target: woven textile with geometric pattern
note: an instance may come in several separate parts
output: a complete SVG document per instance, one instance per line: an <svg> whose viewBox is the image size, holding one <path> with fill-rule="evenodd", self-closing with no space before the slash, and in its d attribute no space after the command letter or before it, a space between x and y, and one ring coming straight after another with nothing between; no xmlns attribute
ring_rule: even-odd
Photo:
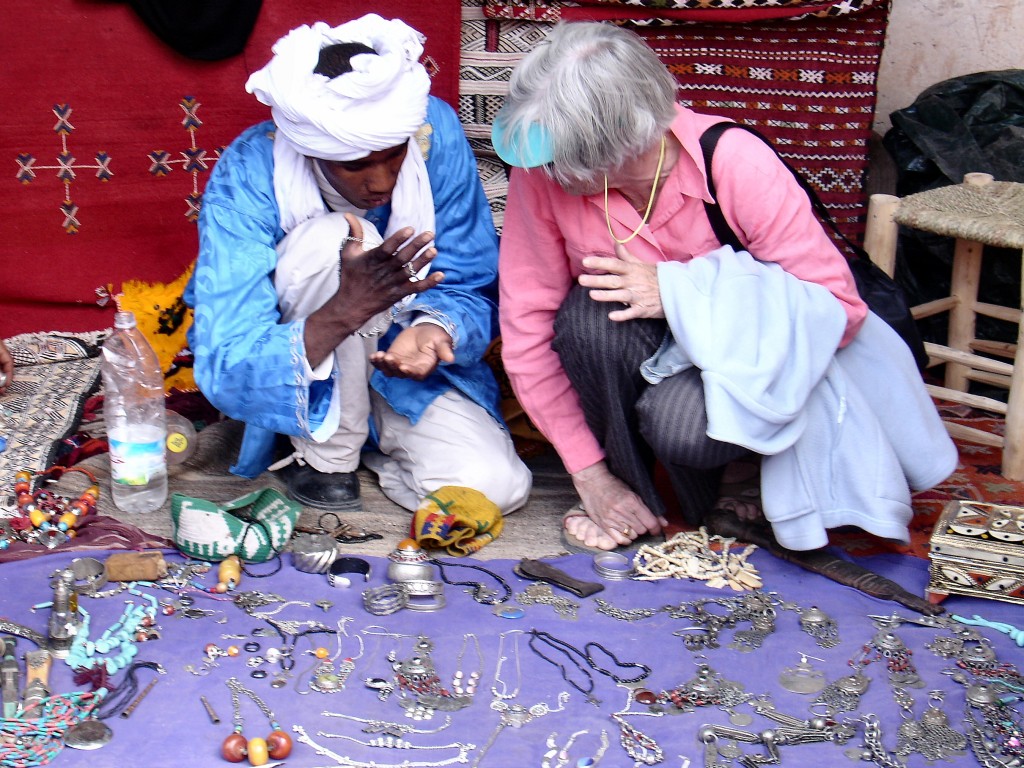
<svg viewBox="0 0 1024 768"><path fill-rule="evenodd" d="M862 237L867 204L864 183L868 160L868 146L877 94L877 78L890 6L888 1L807 4L737 0L733 2L685 2L723 15L728 7L736 9L738 18L779 5L790 16L799 8L803 18L739 23L697 23L635 26L680 82L679 101L695 111L724 116L753 126L772 140L782 156L812 185L845 235L858 242ZM510 71L524 54L540 42L558 19L601 18L593 8L578 4L533 1L463 0L462 56L460 70L460 116L480 155L489 156L489 128L506 92ZM618 15L634 13L635 6L607 2L598 11L616 7ZM663 19L662 3L645 3L658 9L646 9L646 19ZM807 16L808 10L825 11L827 6L834 12L823 17ZM501 196L494 190L492 204Z"/></svg>

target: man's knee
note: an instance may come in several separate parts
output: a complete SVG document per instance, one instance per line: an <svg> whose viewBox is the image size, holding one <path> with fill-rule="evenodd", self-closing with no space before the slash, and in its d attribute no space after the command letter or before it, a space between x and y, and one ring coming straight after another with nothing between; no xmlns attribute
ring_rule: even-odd
<svg viewBox="0 0 1024 768"><path fill-rule="evenodd" d="M462 475L462 484L482 493L501 510L502 514L508 514L517 510L526 504L532 487L532 473L516 455L510 460L496 464L492 461L478 463L472 467L468 467Z"/></svg>

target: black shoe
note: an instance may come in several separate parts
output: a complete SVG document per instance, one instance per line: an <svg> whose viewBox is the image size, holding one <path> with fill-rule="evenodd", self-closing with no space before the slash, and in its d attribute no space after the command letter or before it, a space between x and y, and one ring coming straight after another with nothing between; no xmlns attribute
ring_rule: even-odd
<svg viewBox="0 0 1024 768"><path fill-rule="evenodd" d="M328 511L348 511L357 512L362 510L360 495L360 484L356 472L332 473L319 472L307 464L295 462L280 470L280 475L286 486L288 497L305 506Z"/></svg>

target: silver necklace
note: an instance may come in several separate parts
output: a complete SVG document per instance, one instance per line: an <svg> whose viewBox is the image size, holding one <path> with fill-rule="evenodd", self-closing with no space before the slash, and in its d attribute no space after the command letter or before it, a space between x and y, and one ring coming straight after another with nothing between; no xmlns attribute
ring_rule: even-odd
<svg viewBox="0 0 1024 768"><path fill-rule="evenodd" d="M379 733L396 737L400 737L410 733L421 734L431 734L440 732L451 725L451 717L447 715L444 723L436 728L430 729L419 729L409 725L374 719L362 718L355 716L327 711L322 711L321 716L339 718L355 722L363 723L365 727L361 729L363 733L372 734Z"/></svg>
<svg viewBox="0 0 1024 768"><path fill-rule="evenodd" d="M495 669L494 684L491 688L491 692L494 698L500 700L509 700L514 698L518 695L521 684L521 674L519 650L518 645L519 635L523 634L523 630L512 630L508 632L504 632L499 635L498 661ZM515 665L515 687L510 693L507 684L502 678L502 666L509 659L504 654L504 644L507 635L515 635L513 643L513 653Z"/></svg>
<svg viewBox="0 0 1024 768"><path fill-rule="evenodd" d="M506 727L521 728L527 724L549 713L563 711L569 698L569 693L564 691L558 694L556 708L551 708L543 701L528 708L523 705L497 699L492 701L490 707L499 713L500 717L499 723L479 753L473 764L473 768L478 766L485 755Z"/></svg>
<svg viewBox="0 0 1024 768"><path fill-rule="evenodd" d="M341 756L314 741L300 725L293 725L293 731L298 734L297 741L308 745L320 756L332 759L337 765L349 768L438 768L458 763L467 763L469 753L476 748L474 744L455 742L451 745L446 745L437 747L425 746L415 747L421 750L433 750L451 748L458 748L458 753L449 758L432 762L404 760L400 763L392 764L386 764L374 760L368 761L357 760L347 756ZM376 746L367 742L366 746Z"/></svg>
<svg viewBox="0 0 1024 768"><path fill-rule="evenodd" d="M478 637L473 633L466 633L463 638L463 643L456 661L457 669L454 673L452 683L452 690L455 695L473 697L476 691L484 664L484 658ZM478 661L477 667L466 676L462 668L465 652L471 639L474 645Z"/></svg>

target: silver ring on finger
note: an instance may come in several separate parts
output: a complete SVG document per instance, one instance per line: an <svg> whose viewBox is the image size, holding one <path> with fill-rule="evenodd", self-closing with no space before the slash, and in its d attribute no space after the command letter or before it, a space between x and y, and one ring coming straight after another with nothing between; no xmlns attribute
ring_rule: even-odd
<svg viewBox="0 0 1024 768"><path fill-rule="evenodd" d="M411 261L404 264L404 270L409 277L412 278L416 276L417 272Z"/></svg>

